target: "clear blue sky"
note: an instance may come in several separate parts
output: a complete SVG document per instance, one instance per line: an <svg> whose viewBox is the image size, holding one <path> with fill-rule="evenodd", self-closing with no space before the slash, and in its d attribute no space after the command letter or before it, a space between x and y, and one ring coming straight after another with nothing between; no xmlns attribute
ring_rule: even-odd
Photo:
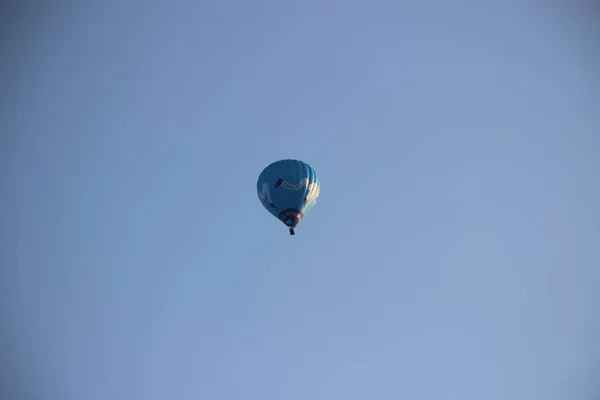
<svg viewBox="0 0 600 400"><path fill-rule="evenodd" d="M2 25L0 114L1 290L3 380L24 399L65 400L205 399L210 400L380 400L555 400L592 398L599 378L600 194L600 50L594 14L569 2L533 6L524 1L261 1L204 1L172 2L113 1L68 7L12 8ZM263 209L256 195L256 179L264 166L280 158L300 158L319 172L322 185L320 200L291 238L285 227Z"/></svg>

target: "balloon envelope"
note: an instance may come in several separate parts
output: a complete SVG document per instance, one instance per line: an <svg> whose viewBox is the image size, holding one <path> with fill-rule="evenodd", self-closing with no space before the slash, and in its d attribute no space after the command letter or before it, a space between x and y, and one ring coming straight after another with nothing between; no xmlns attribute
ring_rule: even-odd
<svg viewBox="0 0 600 400"><path fill-rule="evenodd" d="M275 217L284 223L290 229L290 234L294 235L294 229L303 217L314 207L320 192L320 186L318 177L314 169L307 164L299 160L285 159L270 164L260 173L257 183L257 194L263 206Z"/></svg>

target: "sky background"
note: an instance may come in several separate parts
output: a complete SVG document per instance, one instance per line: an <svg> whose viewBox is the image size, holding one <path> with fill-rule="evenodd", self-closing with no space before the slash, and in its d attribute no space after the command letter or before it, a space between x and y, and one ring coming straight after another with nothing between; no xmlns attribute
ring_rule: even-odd
<svg viewBox="0 0 600 400"><path fill-rule="evenodd" d="M217 1L150 2L142 0L4 7L0 32L0 255L1 389L5 400L311 399L526 400L598 399L600 365L600 111L600 31L597 10L572 2L479 1ZM286 228L263 209L256 195L256 177L266 165L281 158L299 158L318 171L323 186L318 203L290 238Z"/></svg>

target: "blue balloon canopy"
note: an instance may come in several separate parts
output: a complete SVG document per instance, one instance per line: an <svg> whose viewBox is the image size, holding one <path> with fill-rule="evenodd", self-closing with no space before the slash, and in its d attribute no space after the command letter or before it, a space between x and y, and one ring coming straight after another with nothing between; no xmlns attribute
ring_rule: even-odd
<svg viewBox="0 0 600 400"><path fill-rule="evenodd" d="M298 224L314 206L320 193L320 185L318 177L314 169L303 161L288 159L273 162L267 166L259 176L257 183L257 194L262 204L267 211L287 226L291 235L295 234L294 229Z"/></svg>

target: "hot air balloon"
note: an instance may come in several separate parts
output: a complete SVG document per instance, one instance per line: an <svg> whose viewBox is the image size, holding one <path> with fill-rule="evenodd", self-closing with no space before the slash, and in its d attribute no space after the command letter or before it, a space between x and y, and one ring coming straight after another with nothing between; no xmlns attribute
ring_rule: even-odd
<svg viewBox="0 0 600 400"><path fill-rule="evenodd" d="M316 173L312 167L302 161L290 159L285 159L271 163L258 176L257 187L258 196L265 209L289 228L290 235L295 235L294 230L298 224L314 206L320 193L320 184Z"/></svg>

